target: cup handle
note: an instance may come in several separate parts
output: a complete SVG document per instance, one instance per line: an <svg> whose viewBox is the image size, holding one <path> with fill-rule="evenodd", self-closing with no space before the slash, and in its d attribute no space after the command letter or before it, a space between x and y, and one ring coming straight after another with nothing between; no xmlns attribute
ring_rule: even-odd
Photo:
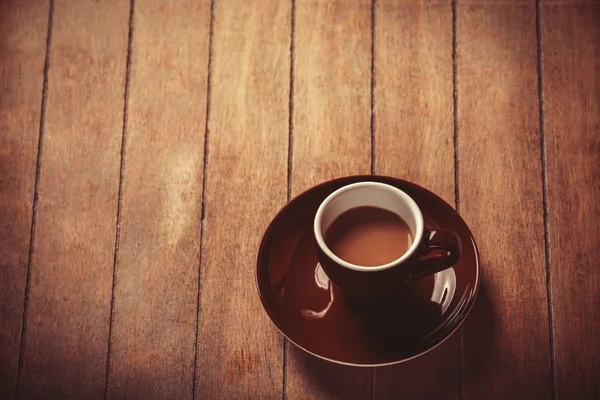
<svg viewBox="0 0 600 400"><path fill-rule="evenodd" d="M420 255L417 265L408 280L413 281L438 272L451 267L459 260L461 252L461 241L459 237L455 232L445 229L436 229L434 230L426 230L423 236L423 240L419 249ZM438 251L437 254L427 256L434 251Z"/></svg>

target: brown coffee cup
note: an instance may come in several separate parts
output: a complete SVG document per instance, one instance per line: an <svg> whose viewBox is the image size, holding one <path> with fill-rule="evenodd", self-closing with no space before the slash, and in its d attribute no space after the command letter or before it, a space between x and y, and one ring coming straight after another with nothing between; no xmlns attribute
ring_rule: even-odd
<svg viewBox="0 0 600 400"><path fill-rule="evenodd" d="M407 283L451 267L460 259L461 241L457 234L451 230L441 229L425 230L423 216L418 206L412 198L404 192L392 186L377 182L361 182L345 186L330 194L320 205L314 218L314 235L319 261L326 274L347 300L357 305L377 305L400 292ZM370 266L356 265L348 262L337 256L327 245L324 238L325 232L340 215L352 209L366 206L379 208L397 214L409 227L413 240L407 251L396 259L384 265Z"/></svg>

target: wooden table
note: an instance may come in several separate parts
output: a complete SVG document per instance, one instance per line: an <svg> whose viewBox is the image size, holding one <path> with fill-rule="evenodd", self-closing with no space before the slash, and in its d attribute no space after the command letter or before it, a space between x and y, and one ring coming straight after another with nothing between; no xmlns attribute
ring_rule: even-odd
<svg viewBox="0 0 600 400"><path fill-rule="evenodd" d="M599 399L600 393L600 7L599 1L529 1L271 0L87 1L1 0L0 15L0 398L123 399L370 399ZM461 330L436 350L409 363L381 369L357 369L320 362L284 340L261 309L254 282L255 253L263 231L281 206L305 189L333 177L372 173L399 177L423 185L453 204L470 226L478 242L482 264L482 286L475 307Z"/></svg>

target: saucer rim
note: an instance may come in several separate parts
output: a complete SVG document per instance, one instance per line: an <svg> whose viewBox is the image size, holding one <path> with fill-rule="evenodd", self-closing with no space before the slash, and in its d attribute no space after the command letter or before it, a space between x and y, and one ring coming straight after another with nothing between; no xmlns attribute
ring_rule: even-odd
<svg viewBox="0 0 600 400"><path fill-rule="evenodd" d="M469 226L459 213L451 205L438 195L431 191L415 183L391 176L381 175L349 175L328 180L310 187L295 196L279 209L273 218L271 219L267 228L262 235L256 254L255 261L255 283L262 307L272 323L283 336L300 349L320 359L340 365L363 368L370 367L383 367L401 364L422 356L437 348L455 334L469 316L478 296L480 287L480 259L478 246ZM317 354L300 345L285 333L271 313L261 290L259 279L260 257L266 245L266 240L275 224L290 206L301 197L310 192L333 183L350 180L349 184L361 182L366 182L374 178L379 178L386 180L398 181L419 190L426 192L426 194L435 198L450 207L463 223L468 232L471 241L475 251L475 262L476 270L474 287L474 291L467 309L461 321L442 339L437 343L421 352L405 358L383 363L354 363L337 360Z"/></svg>

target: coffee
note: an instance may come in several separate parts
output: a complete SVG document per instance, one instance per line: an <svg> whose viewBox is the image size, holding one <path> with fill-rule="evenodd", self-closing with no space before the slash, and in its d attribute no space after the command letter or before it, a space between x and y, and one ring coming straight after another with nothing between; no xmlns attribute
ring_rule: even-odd
<svg viewBox="0 0 600 400"><path fill-rule="evenodd" d="M333 253L346 262L361 266L377 266L387 264L401 257L410 247L413 241L412 233L405 221L396 214L387 210L370 206L363 206L348 210L337 217L325 233L324 238L326 244Z"/></svg>

